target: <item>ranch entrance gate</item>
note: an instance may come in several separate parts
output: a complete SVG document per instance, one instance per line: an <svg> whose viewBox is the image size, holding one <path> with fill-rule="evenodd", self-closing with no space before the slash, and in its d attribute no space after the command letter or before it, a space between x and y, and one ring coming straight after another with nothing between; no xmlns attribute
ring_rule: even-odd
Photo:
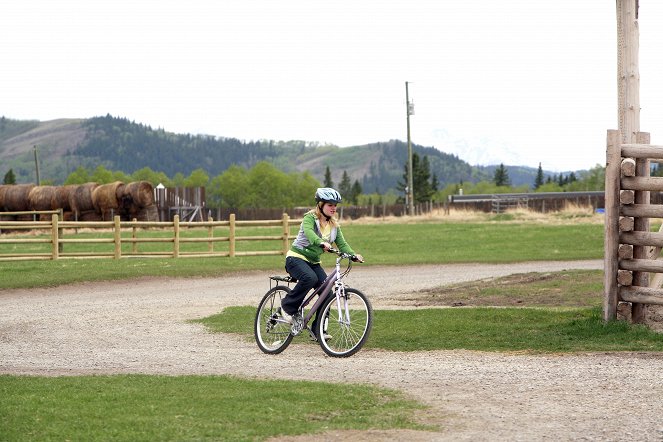
<svg viewBox="0 0 663 442"><path fill-rule="evenodd" d="M636 144L623 144L620 131L609 130L607 136L607 158L605 176L604 301L604 320L616 319L618 303L631 303L632 322L644 322L645 304L663 305L663 261L660 257L663 246L663 227L657 232L650 232L650 218L663 218L663 204L650 204L650 191L663 191L663 177L650 177L650 161L663 162L663 146L649 145L649 133L636 133Z"/></svg>

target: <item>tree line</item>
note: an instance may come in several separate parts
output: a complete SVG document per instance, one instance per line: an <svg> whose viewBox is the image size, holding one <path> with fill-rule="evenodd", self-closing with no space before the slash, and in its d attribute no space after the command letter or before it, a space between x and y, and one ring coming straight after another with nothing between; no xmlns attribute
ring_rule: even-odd
<svg viewBox="0 0 663 442"><path fill-rule="evenodd" d="M163 172L158 172L146 167L129 174L119 171L112 171L100 165L91 170L81 166L68 176L64 184L82 184L88 182L106 183L115 182L148 181L155 186L161 184L167 187L206 187L207 203L209 207L248 208L285 208L311 206L316 189L321 186L337 188L344 199L344 203L356 205L385 204L404 204L409 169L405 163L402 179L398 184L398 191L365 193L359 180L351 180L347 171L343 171L341 182L335 183L332 179L332 169L327 165L323 184L307 172L285 172L264 160L250 168L234 165L215 177L210 177L205 170L198 168L186 176L179 172L170 177ZM413 182L415 203L447 201L449 195L460 194L526 193L531 191L528 185L511 186L507 167L502 164L496 169L492 181L484 180L476 183L460 181L438 190L438 180L436 174L431 172L427 156L421 157L413 152ZM574 173L544 176L541 169L532 186L535 192L551 192L604 190L605 167L598 165L577 177ZM16 177L11 169L4 175L3 184L16 184ZM657 169L652 171L653 175L663 172Z"/></svg>

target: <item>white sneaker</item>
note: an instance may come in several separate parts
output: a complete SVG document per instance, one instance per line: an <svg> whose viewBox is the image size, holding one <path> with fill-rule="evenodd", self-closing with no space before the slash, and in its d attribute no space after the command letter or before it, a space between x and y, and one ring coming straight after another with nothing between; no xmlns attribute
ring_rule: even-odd
<svg viewBox="0 0 663 442"><path fill-rule="evenodd" d="M311 331L310 332L310 340L314 342L317 342L318 340L316 335ZM323 334L323 338L326 342L327 341L332 339L332 335L328 334L329 333L325 333Z"/></svg>
<svg viewBox="0 0 663 442"><path fill-rule="evenodd" d="M293 322L293 316L288 314L282 308L281 311L281 316L282 320L290 324L294 323Z"/></svg>

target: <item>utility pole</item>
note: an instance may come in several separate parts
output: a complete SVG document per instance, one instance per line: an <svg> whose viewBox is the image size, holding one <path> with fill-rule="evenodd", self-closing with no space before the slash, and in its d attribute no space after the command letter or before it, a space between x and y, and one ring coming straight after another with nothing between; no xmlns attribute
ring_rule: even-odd
<svg viewBox="0 0 663 442"><path fill-rule="evenodd" d="M622 138L622 143L637 143L648 144L649 141L643 142L638 140L638 134L640 130L640 107L639 88L640 84L639 63L639 31L638 18L639 0L616 0L618 41L618 106L619 128ZM645 319L645 304L639 303L631 303L631 317L633 323L643 323ZM649 287L649 277L647 272L633 272L633 286ZM636 159L636 175L641 176L649 176L649 159ZM649 218L638 217L634 219L634 231L649 232L650 228ZM633 259L648 259L649 253L646 247L636 245L633 249ZM648 191L635 191L635 204L648 204L650 196Z"/></svg>
<svg viewBox="0 0 663 442"><path fill-rule="evenodd" d="M38 187L40 184L40 177L39 166L37 149L37 145L34 145L33 148L34 152L34 156L36 172L36 180Z"/></svg>
<svg viewBox="0 0 663 442"><path fill-rule="evenodd" d="M414 115L414 108L413 103L410 102L409 98L408 81L405 82L406 92L406 103L407 125L407 134L408 156L408 179L406 193L407 191L407 196L409 215L414 217L415 213L413 191L413 170L412 149L410 131L410 115Z"/></svg>

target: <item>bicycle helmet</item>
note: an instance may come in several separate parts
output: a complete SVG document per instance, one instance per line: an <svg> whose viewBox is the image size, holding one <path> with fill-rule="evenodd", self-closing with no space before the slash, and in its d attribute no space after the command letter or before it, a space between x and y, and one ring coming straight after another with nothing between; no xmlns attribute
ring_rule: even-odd
<svg viewBox="0 0 663 442"><path fill-rule="evenodd" d="M342 198L340 194L336 190L332 188L318 188L315 195L316 202L321 202L337 204L341 202Z"/></svg>

